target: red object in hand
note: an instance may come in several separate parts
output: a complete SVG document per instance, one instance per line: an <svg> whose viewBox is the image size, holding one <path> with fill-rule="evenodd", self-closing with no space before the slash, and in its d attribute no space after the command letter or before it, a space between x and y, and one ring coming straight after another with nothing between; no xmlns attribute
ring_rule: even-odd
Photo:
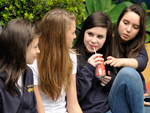
<svg viewBox="0 0 150 113"><path fill-rule="evenodd" d="M101 60L101 64L97 65L96 68L95 72L95 76L98 78L105 76L106 76L106 74L104 62L105 61ZM102 58L102 56L99 57Z"/></svg>

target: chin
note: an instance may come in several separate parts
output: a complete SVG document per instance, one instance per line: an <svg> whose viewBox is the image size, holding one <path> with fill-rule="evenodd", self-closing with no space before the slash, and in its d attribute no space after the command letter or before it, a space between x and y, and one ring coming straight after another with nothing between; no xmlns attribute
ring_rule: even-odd
<svg viewBox="0 0 150 113"><path fill-rule="evenodd" d="M34 63L34 61L30 61L32 62L27 62L27 64L31 64L30 65Z"/></svg>
<svg viewBox="0 0 150 113"><path fill-rule="evenodd" d="M85 51L89 53L94 53L94 51L88 50Z"/></svg>

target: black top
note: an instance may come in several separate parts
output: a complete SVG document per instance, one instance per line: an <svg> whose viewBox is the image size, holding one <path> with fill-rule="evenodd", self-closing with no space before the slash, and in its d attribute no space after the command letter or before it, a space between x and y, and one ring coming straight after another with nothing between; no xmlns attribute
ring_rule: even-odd
<svg viewBox="0 0 150 113"><path fill-rule="evenodd" d="M83 113L106 113L110 108L109 109L108 98L108 94L109 92L116 75L115 75L111 73L111 77L112 77L111 81L105 86L101 86L101 81L97 78L95 76L95 67L90 64L87 61L87 64L83 67L80 63L78 59L77 73L76 78L77 92L78 100L82 110L83 110ZM146 68L148 60L147 52L145 48L145 46L143 46L142 50L136 58L138 62L138 66L136 70L138 71L141 77L143 83L144 91L146 93L145 80L141 72ZM92 54L88 53L86 53L86 55L88 58L92 56ZM108 69L106 66L106 71L107 73ZM123 46L124 49L125 47L125 45L121 45ZM124 56L126 55L122 55ZM122 57L124 58L126 57Z"/></svg>
<svg viewBox="0 0 150 113"><path fill-rule="evenodd" d="M76 77L77 87L77 92L78 100L82 110L83 110L83 113L104 113L110 109L109 107L108 100L108 94L111 87L113 81L115 77L114 75L110 75L112 76L112 80L105 86L101 86L101 81L97 78L95 76L95 67L88 63L87 63L83 68L78 59L77 73ZM89 58L92 54L88 53L87 53L86 53ZM106 71L107 73L107 68Z"/></svg>
<svg viewBox="0 0 150 113"><path fill-rule="evenodd" d="M35 95L33 89L33 74L30 68L28 66L28 69L23 76L23 80L25 81L24 86L23 92L23 96L21 98L21 94L17 86L16 89L18 96L14 96L4 89L4 84L7 74L8 73L4 72L0 73L0 113L38 113L36 107L36 100Z"/></svg>
<svg viewBox="0 0 150 113"><path fill-rule="evenodd" d="M137 60L138 64L138 66L136 70L137 70L141 77L143 84L144 93L148 92L147 91L146 88L145 79L141 72L144 71L145 67L146 68L148 60L148 57L147 52L145 48L145 45L144 45L141 50L139 54L135 59ZM124 51L122 55L122 58L127 58L125 54L126 50L125 47L126 49L126 44L123 44L122 42L122 47Z"/></svg>

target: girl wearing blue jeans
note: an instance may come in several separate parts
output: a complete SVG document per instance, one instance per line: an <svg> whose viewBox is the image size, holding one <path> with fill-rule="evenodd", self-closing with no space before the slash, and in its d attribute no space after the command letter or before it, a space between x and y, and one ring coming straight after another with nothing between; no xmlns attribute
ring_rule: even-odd
<svg viewBox="0 0 150 113"><path fill-rule="evenodd" d="M118 112L118 110L114 110L117 108L115 106L119 107L123 105L127 113L130 112L135 112L143 113L144 109L141 104L143 104L150 107L150 103L144 102L143 103L143 98L140 98L146 91L145 80L141 72L146 68L148 60L148 56L145 47L144 43L145 41L146 19L146 14L144 9L140 6L136 4L132 4L124 9L120 15L114 30L113 44L114 44L112 51L112 56L107 57L107 61L104 63L110 64L110 66L112 66L116 68L116 72L119 72L117 76L120 75L120 71L122 71L122 67L130 67L134 68L129 72L133 75L127 78L130 78L134 87L131 87L131 85L129 81L127 82L127 90L125 90L129 93L126 93L127 98L124 98L127 100L127 104L124 103L126 102L122 102L122 104L116 105L112 103L119 101L118 99L118 95L117 99L112 97L114 97L114 92L117 96L117 92L122 93L118 90L119 89L123 87L123 84L118 83L118 76L115 80L110 92L109 97L109 103L111 108L113 112ZM142 83L141 87L139 86L141 82L137 81L137 77L139 74L142 81ZM140 90L142 86L143 88L143 92L136 93L135 89L136 90ZM135 97L133 98L131 95L130 90L132 90ZM138 72L139 73L137 73L133 71L134 69ZM132 79L134 75L136 78ZM129 110L128 107L125 106L129 105ZM118 89L117 90L116 88L118 85ZM136 100L134 99L136 96ZM135 84L139 83L138 84L138 85ZM127 71L129 70L128 68Z"/></svg>
<svg viewBox="0 0 150 113"><path fill-rule="evenodd" d="M79 54L77 60L78 64L77 69L76 81L77 87L77 94L79 103L82 109L83 113L127 113L129 112L144 113L143 89L142 81L139 73L133 68L129 66L127 66L123 68L118 72L115 68L109 65L104 66L106 67L106 76L99 78L95 77L95 71L97 64L101 64L100 60L107 60L108 55L109 56L113 54L111 52L113 47L112 42L112 35L111 22L109 16L101 12L93 12L85 21L82 27L76 42L73 48L76 49ZM95 54L93 48L95 48L97 52L97 53L101 53L99 54ZM103 59L98 57L98 56L102 56L103 53ZM109 64L108 61L104 64Z"/></svg>

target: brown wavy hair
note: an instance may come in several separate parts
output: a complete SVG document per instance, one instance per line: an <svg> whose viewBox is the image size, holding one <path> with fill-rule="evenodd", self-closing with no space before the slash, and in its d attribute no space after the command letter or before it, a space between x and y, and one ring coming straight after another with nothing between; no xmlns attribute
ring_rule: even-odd
<svg viewBox="0 0 150 113"><path fill-rule="evenodd" d="M133 12L139 15L140 17L140 30L136 37L133 39L129 41L128 41L126 49L126 57L129 58L134 58L138 55L142 48L145 42L146 36L145 37L146 29L146 14L145 10L139 5L137 4L133 4L125 8L122 12L119 17L116 25L115 26L114 33L113 44L116 44L113 47L113 56L117 58L120 58L122 53L123 53L123 50L121 44L121 40L120 36L118 32L118 27L121 20L124 15L128 12Z"/></svg>
<svg viewBox="0 0 150 113"><path fill-rule="evenodd" d="M13 95L17 95L15 85L15 83L16 85L20 75L27 69L26 60L26 52L27 48L33 40L35 38L37 38L40 33L40 31L38 27L36 25L32 24L26 20L20 19L14 19L10 21L9 21L3 29L0 35L0 73L6 70L7 74L5 82L5 89Z"/></svg>
<svg viewBox="0 0 150 113"><path fill-rule="evenodd" d="M37 62L39 74L39 85L42 92L48 95L55 101L60 97L63 86L65 90L67 93L67 91L70 86L71 77L72 73L73 64L69 54L69 49L67 43L66 37L66 33L69 29L71 27L71 23L72 19L74 22L75 18L75 15L67 11L60 9L53 9L46 13L41 22L40 27L41 31L41 35L39 39L39 48L41 52L40 53L37 58Z"/></svg>

